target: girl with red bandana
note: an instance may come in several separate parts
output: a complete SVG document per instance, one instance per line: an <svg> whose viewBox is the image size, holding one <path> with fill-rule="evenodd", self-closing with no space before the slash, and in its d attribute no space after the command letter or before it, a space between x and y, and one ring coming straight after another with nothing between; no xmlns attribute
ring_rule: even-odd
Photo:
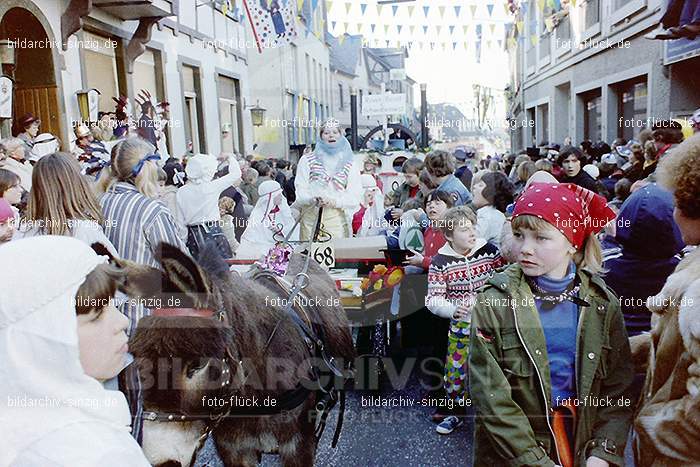
<svg viewBox="0 0 700 467"><path fill-rule="evenodd" d="M629 345L619 302L601 279L601 249L596 236L615 216L603 197L574 184L532 183L516 201L512 219L514 250L517 262L491 278L478 296L472 314L469 360L470 395L477 410L474 465L523 465L599 467L624 464L624 450L632 414L630 386L633 376Z"/></svg>

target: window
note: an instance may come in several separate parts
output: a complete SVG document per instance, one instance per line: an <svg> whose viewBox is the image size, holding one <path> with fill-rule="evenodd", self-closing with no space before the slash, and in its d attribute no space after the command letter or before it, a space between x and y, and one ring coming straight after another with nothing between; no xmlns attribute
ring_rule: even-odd
<svg viewBox="0 0 700 467"><path fill-rule="evenodd" d="M589 29L598 23L600 19L600 0L589 0L581 6L585 11L585 29Z"/></svg>
<svg viewBox="0 0 700 467"><path fill-rule="evenodd" d="M549 104L545 104L538 107L539 115L539 120L537 126L539 126L541 130L540 139L539 143L550 143L549 130Z"/></svg>
<svg viewBox="0 0 700 467"><path fill-rule="evenodd" d="M243 136L241 109L239 104L240 86L239 80L220 75L218 77L218 87L219 107L221 130L221 150L228 153L237 152L245 154L242 137Z"/></svg>
<svg viewBox="0 0 700 467"><path fill-rule="evenodd" d="M99 44L94 48L87 48L83 49L87 82L86 83L87 88L95 88L100 90L98 105L98 110L105 112L113 112L115 107L112 97L125 93L119 91L125 87L120 85L120 75L119 77L115 48L105 47L106 42L110 39L85 32L84 33L84 44ZM121 79L122 83L124 79L122 75Z"/></svg>
<svg viewBox="0 0 700 467"><path fill-rule="evenodd" d="M339 110L343 110L345 108L344 97L344 92L342 83L340 83L338 84L339 88Z"/></svg>
<svg viewBox="0 0 700 467"><path fill-rule="evenodd" d="M612 4L612 24L618 23L646 6L647 0L611 0Z"/></svg>
<svg viewBox="0 0 700 467"><path fill-rule="evenodd" d="M536 124L533 123L536 122L536 108L534 107L527 110L527 123L526 128L528 132L528 146L532 145L533 146L537 146L536 139Z"/></svg>
<svg viewBox="0 0 700 467"><path fill-rule="evenodd" d="M637 136L640 130L644 128L647 116L647 81L645 76L624 82L617 86L618 104L618 125L617 136L629 140Z"/></svg>
<svg viewBox="0 0 700 467"><path fill-rule="evenodd" d="M586 139L594 142L602 139L602 104L601 89L593 90L582 95L582 98L584 110L584 139Z"/></svg>
<svg viewBox="0 0 700 467"><path fill-rule="evenodd" d="M185 133L187 150L196 153L206 152L206 144L204 135L203 112L201 98L201 85L199 69L193 66L183 65L181 73L183 86Z"/></svg>

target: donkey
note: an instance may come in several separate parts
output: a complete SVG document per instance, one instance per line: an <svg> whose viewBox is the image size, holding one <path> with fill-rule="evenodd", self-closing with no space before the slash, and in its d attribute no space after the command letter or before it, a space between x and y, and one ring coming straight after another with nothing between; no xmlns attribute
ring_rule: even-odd
<svg viewBox="0 0 700 467"><path fill-rule="evenodd" d="M285 311L290 285L303 267L304 257L292 255L286 275L280 280L254 266L244 277L232 272L214 249L206 248L197 262L173 246L161 244L158 260L163 270L120 261L127 272L122 290L131 297L151 301L155 314L141 319L128 345L138 364L143 390L144 412L143 449L150 462L158 466L192 465L207 435L211 434L224 466L257 466L263 453L279 453L282 466L314 466L318 438L327 414L321 409L333 406L338 387L350 373L355 354L350 328L333 281L313 260L308 263L308 285L295 301L294 311L323 341L323 358ZM328 359L336 371L329 371Z"/></svg>

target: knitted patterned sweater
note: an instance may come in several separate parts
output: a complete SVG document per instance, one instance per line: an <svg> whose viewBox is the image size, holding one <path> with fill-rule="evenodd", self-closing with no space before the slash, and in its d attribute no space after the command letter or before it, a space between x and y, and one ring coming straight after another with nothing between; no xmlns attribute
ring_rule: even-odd
<svg viewBox="0 0 700 467"><path fill-rule="evenodd" d="M499 252L498 248L482 239L478 239L476 244L468 256L457 253L448 242L439 250L437 255L433 256L428 273L428 291L426 297L426 305L431 312L439 316L451 319L458 308L471 308L470 300L474 297L478 289L482 287L488 278L492 276L495 270L506 264ZM470 322L470 318L465 321Z"/></svg>

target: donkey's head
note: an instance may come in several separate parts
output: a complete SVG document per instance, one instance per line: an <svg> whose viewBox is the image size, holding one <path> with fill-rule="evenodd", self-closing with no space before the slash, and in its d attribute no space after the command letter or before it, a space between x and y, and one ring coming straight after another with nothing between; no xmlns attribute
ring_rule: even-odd
<svg viewBox="0 0 700 467"><path fill-rule="evenodd" d="M161 244L157 258L163 270L118 260L126 271L126 279L122 289L133 300L138 300L152 311L152 315L141 319L128 345L138 364L146 410L174 414L202 414L223 411L221 406L215 407L212 401L228 392L235 385L237 357L232 331L227 323L223 300L216 274L229 273L226 267L211 275L187 255L171 245Z"/></svg>

